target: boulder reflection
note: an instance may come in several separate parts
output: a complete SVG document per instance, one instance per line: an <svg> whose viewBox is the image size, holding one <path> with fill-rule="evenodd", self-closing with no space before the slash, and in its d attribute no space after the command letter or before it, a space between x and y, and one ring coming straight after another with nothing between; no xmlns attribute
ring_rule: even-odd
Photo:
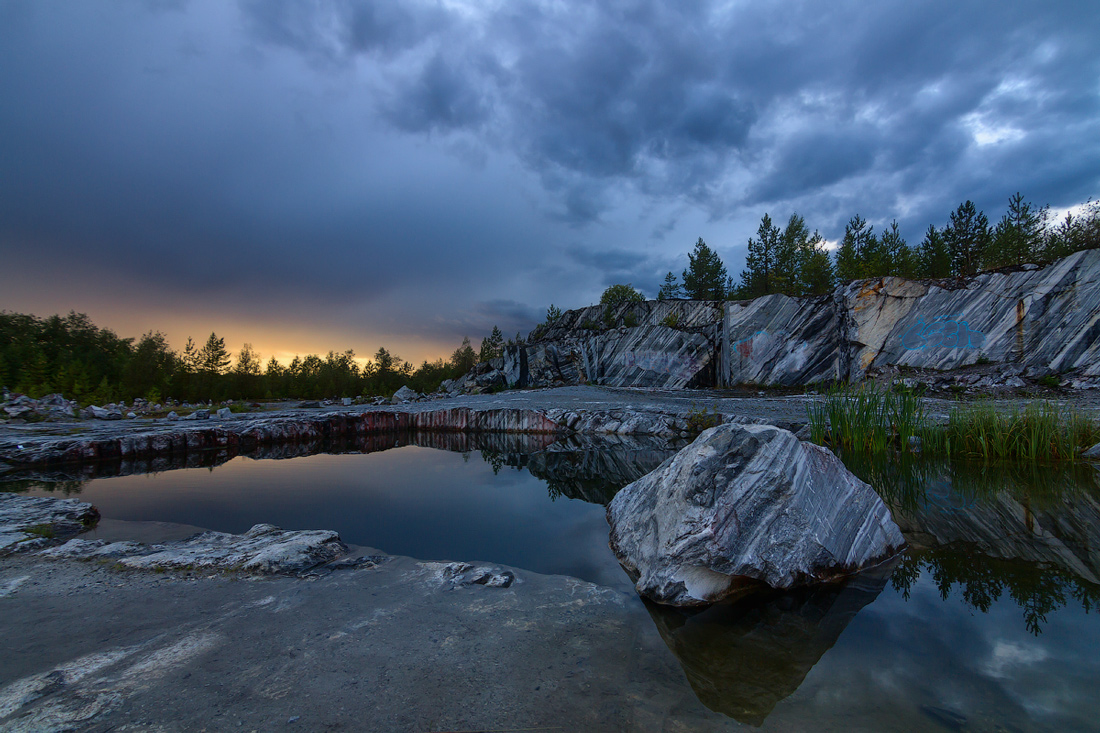
<svg viewBox="0 0 1100 733"><path fill-rule="evenodd" d="M882 592L892 572L892 565L870 570L840 583L819 585L790 592L757 594L730 604L718 604L699 610L645 603L662 638L679 661L698 699L711 710L759 727L777 704L798 688L812 668L834 644L855 615Z"/></svg>

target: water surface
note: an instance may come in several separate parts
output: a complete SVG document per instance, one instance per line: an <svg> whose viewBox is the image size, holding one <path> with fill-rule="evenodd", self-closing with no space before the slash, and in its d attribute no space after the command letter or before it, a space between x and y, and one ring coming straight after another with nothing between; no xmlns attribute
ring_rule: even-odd
<svg viewBox="0 0 1100 733"><path fill-rule="evenodd" d="M604 447L535 446L448 451L410 445L372 453L324 454L281 460L235 458L221 465L58 483L30 481L8 487L37 494L73 493L96 504L106 518L176 522L238 533L261 521L289 528L331 528L348 542L429 560L476 560L577 577L621 590L633 608L645 609L637 634L658 634L676 659L699 704L742 724L778 730L1100 730L1100 697L1094 692L1100 669L1100 491L1095 468L1085 465L1022 467L915 461L847 461L886 499L911 546L894 564L844 584L761 596L700 611L670 609L640 602L608 549L604 506L621 486L651 470L674 451L669 447L618 444Z"/></svg>

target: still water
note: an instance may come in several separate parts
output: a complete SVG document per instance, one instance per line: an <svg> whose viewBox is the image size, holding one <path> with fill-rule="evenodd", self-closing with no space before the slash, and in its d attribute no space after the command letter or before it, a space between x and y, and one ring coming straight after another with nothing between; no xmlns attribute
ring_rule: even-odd
<svg viewBox="0 0 1100 733"><path fill-rule="evenodd" d="M569 575L620 590L649 616L639 634L658 634L678 663L698 702L734 722L776 730L851 727L867 729L999 731L1028 730L1100 730L1100 616L1100 474L1091 465L1019 468L944 463L848 460L853 471L872 483L889 504L911 547L897 563L843 585L767 596L691 612L642 604L608 549L604 506L620 487L649 471L674 452L671 446L622 444L610 446L538 446L452 451L410 445L368 453L322 454L283 460L232 459L222 465L58 483L28 480L5 488L43 495L78 494L111 519L171 522L237 533L261 521L287 528L331 528L347 542L428 560L476 560L506 564L536 572Z"/></svg>

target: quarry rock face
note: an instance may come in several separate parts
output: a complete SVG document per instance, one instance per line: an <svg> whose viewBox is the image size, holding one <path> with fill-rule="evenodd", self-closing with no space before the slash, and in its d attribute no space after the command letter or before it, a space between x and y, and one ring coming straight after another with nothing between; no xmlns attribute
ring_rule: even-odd
<svg viewBox="0 0 1100 733"><path fill-rule="evenodd" d="M619 491L607 509L611 549L634 582L638 593L658 603L678 606L707 605L761 584L781 590L838 578L879 563L896 554L906 544L887 507L871 487L852 475L832 453L821 447L799 441L790 432L768 425L725 424L703 432L698 439L652 472Z"/></svg>
<svg viewBox="0 0 1100 733"><path fill-rule="evenodd" d="M842 358L835 344L841 321L831 296L796 298L775 293L748 301L731 302L726 305L723 326L726 369L721 372L726 384L750 384L791 386L837 381L842 378Z"/></svg>
<svg viewBox="0 0 1100 733"><path fill-rule="evenodd" d="M747 385L797 386L840 381L857 381L880 372L904 368L942 373L984 363L1016 371L991 386L1013 388L1027 385L1020 377L1036 378L1055 373L1071 375L1063 386L1087 388L1096 385L1100 376L1100 250L1084 250L1043 267L1029 266L956 280L918 281L889 277L852 281L825 295L798 297L774 294L747 301L649 301L612 307L592 306L563 313L559 318L532 331L526 343L508 346L500 363L489 368L496 383L513 389L590 383L629 387L672 388ZM475 388L487 379L482 373Z"/></svg>
<svg viewBox="0 0 1100 733"><path fill-rule="evenodd" d="M849 284L839 297L847 315L849 379L857 379L873 368L891 365L946 371L983 361L1024 366L1026 376L1040 376L1051 373L1074 372L1084 376L1100 376L1100 250L1085 250L1057 261L1044 268L1002 273L984 273L962 282L948 285L907 281L891 278Z"/></svg>

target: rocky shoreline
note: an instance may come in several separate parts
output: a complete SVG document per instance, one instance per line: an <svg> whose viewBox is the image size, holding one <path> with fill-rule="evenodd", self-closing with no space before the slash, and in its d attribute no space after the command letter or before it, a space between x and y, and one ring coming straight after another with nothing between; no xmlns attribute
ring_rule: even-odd
<svg viewBox="0 0 1100 733"><path fill-rule="evenodd" d="M114 422L114 430L78 431L69 435L33 434L0 437L0 462L16 469L74 466L104 462L145 461L160 457L199 455L217 451L230 457L273 446L311 444L334 440L350 440L415 433L492 433L542 435L560 437L571 435L636 435L675 438L698 432L699 411L593 410L451 407L416 411L368 410L253 417L220 421L214 425L203 423L181 425L177 422L135 423ZM707 420L734 421L755 419L726 414L708 415Z"/></svg>

